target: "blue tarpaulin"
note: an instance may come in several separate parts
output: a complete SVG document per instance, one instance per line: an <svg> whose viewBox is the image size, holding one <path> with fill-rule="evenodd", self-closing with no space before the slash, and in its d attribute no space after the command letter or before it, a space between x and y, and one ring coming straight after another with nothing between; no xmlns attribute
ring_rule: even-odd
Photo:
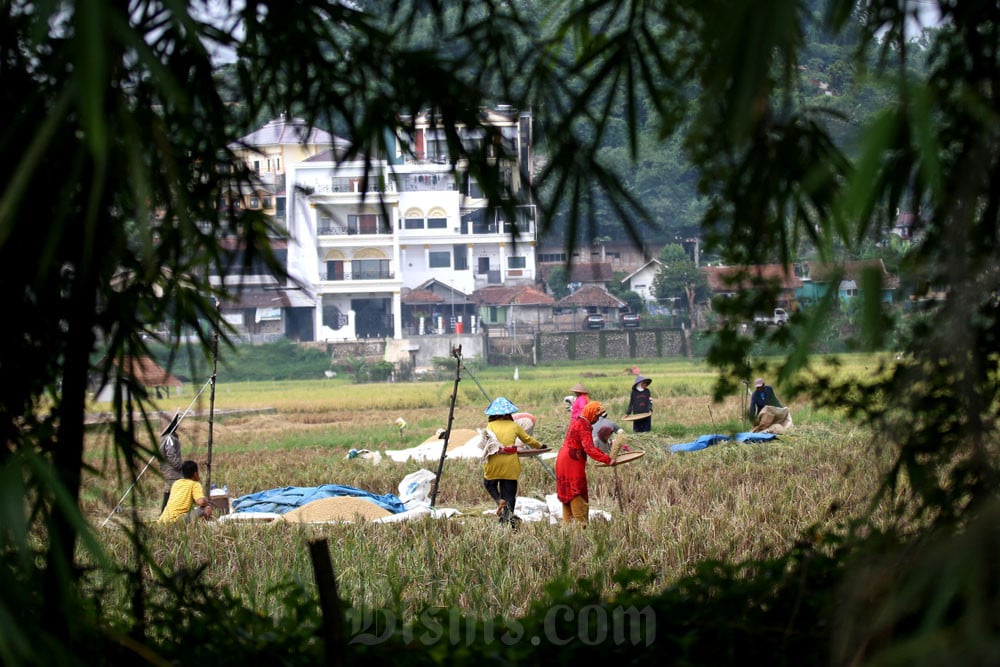
<svg viewBox="0 0 1000 667"><path fill-rule="evenodd" d="M718 434L702 435L696 440L691 442L672 445L669 450L672 452L684 452L701 450L719 442L729 441L731 438L728 436Z"/></svg>
<svg viewBox="0 0 1000 667"><path fill-rule="evenodd" d="M777 438L777 434L768 433L742 432L736 434L736 440L739 442L752 444L762 442L767 442Z"/></svg>
<svg viewBox="0 0 1000 667"><path fill-rule="evenodd" d="M255 512L283 514L313 501L331 497L344 496L364 498L395 514L405 511L405 507L398 497L392 494L378 495L353 487L328 484L315 487L287 487L263 491L239 497L233 500L231 504L233 513L246 512Z"/></svg>
<svg viewBox="0 0 1000 667"><path fill-rule="evenodd" d="M720 442L726 442L734 439L729 436L718 434L701 435L697 440L691 442L675 444L670 447L670 452L684 452L697 451ZM768 433L740 432L735 435L735 441L742 443L747 443L751 444L769 441L777 438L777 435Z"/></svg>

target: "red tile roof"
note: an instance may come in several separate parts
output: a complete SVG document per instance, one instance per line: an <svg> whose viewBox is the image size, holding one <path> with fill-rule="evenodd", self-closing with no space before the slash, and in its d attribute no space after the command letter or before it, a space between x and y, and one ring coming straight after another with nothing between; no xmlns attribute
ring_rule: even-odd
<svg viewBox="0 0 1000 667"><path fill-rule="evenodd" d="M552 305L556 302L554 298L529 286L513 287L496 286L483 288L475 291L472 296L475 303L480 306L484 305L489 306L521 305L538 306Z"/></svg>
<svg viewBox="0 0 1000 667"><path fill-rule="evenodd" d="M768 265L713 267L703 267L710 289L714 292L723 292L753 288L753 279L761 280L767 282L773 281L778 283L782 289L797 289L802 287L802 281L796 276L792 267L779 264Z"/></svg>
<svg viewBox="0 0 1000 667"><path fill-rule="evenodd" d="M430 290L426 289L414 289L401 296L400 302L404 305L411 305L434 304L445 303L445 298Z"/></svg>
<svg viewBox="0 0 1000 667"><path fill-rule="evenodd" d="M619 308L627 304L611 294L604 289L596 286L584 286L577 290L572 294L558 301L557 305L560 307L569 307L573 306L586 307Z"/></svg>
<svg viewBox="0 0 1000 667"><path fill-rule="evenodd" d="M142 356L138 357L125 357L121 363L116 362L123 371L141 385L148 387L162 387L166 386L175 387L182 386L182 382L159 365L151 357Z"/></svg>

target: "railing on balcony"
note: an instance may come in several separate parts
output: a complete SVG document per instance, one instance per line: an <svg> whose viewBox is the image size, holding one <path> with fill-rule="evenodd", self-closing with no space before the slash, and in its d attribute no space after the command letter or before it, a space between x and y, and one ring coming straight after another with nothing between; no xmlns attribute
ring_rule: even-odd
<svg viewBox="0 0 1000 667"><path fill-rule="evenodd" d="M377 217L376 220L356 220L340 221L322 217L317 224L317 233L321 236L334 236L375 235L392 235L392 228L379 216L358 216L363 217Z"/></svg>
<svg viewBox="0 0 1000 667"><path fill-rule="evenodd" d="M456 180L452 174L444 173L429 173L427 174L409 174L397 176L398 188L400 192L431 191L457 191L457 184Z"/></svg>
<svg viewBox="0 0 1000 667"><path fill-rule="evenodd" d="M484 235L501 233L507 235L511 234L515 225L503 219L503 212L499 210L492 211L492 216L487 208L477 208L462 212L461 229L462 234ZM534 233L535 225L535 205L521 205L516 207L516 227L521 237L528 236Z"/></svg>
<svg viewBox="0 0 1000 667"><path fill-rule="evenodd" d="M370 280L390 280L395 278L393 271L363 271L357 272L349 271L345 271L341 273L332 273L328 272L320 275L320 280L330 282Z"/></svg>
<svg viewBox="0 0 1000 667"><path fill-rule="evenodd" d="M367 192L395 192L395 185L390 181L381 183L377 178L371 177L366 184L362 177L332 177L327 179L318 179L314 182L309 184L315 194L325 195L341 193L345 194Z"/></svg>

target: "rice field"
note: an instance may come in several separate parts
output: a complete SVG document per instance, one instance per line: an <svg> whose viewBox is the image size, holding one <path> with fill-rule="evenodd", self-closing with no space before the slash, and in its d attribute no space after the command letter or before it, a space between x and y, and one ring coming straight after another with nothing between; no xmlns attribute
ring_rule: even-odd
<svg viewBox="0 0 1000 667"><path fill-rule="evenodd" d="M521 616L550 580L595 576L611 595L615 571L638 567L655 573L649 588L663 588L707 558L737 562L780 553L812 526L830 527L865 513L887 459L868 433L810 405L809 396L786 396L777 384L777 394L791 409L795 425L790 433L772 442L752 445L722 443L697 452L671 454L669 445L695 440L699 435L749 430L744 422L745 396L733 395L716 404L710 397L717 375L698 361L635 361L653 383L653 432L633 435L625 422L627 445L646 452L645 457L612 469L588 465L591 508L605 512L608 519L594 519L586 529L526 520L517 531L498 525L477 460L447 459L442 466L436 506L458 510L452 518L381 524L362 520L326 524L217 522L186 526L154 526L164 486L154 463L115 480L119 462L109 458L106 436L96 428L87 452L95 473L85 486L83 506L112 561L126 566L134 552L123 526L130 515L140 518L153 561L166 572L206 566L203 576L214 586L225 586L263 613L281 614L277 588L292 581L313 589L308 543L321 537L329 542L340 594L352 605L409 614L425 608L456 608L478 617ZM347 458L351 448L381 452L414 447L448 425L455 379L406 383L354 384L341 378L319 381L227 384L221 375L216 388L214 421L209 429L207 395L190 404L198 387L159 403L164 411L192 409L179 428L184 457L200 461L204 482L210 432L212 439L211 483L229 488L230 498L287 486L347 485L378 494L396 494L405 475L425 468L435 473L438 463ZM500 368L462 373L455 395L452 429L472 429L486 425L483 410L493 396L504 395L537 418L534 436L550 447L559 448L569 419L562 398L581 381L615 420L623 415L632 380L624 364L596 364L518 369ZM543 500L556 489L548 463L523 458L519 497ZM844 356L839 373L873 373L877 358ZM110 586L108 604L128 607L127 591ZM112 512L124 494L124 512Z"/></svg>

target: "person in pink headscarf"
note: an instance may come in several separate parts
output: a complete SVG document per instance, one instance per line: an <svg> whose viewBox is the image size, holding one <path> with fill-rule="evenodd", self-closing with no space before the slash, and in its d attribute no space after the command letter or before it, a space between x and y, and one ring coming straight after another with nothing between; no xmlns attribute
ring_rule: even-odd
<svg viewBox="0 0 1000 667"><path fill-rule="evenodd" d="M583 409L590 400L589 393L585 386L581 383L577 383L571 390L576 396L570 408L571 423L577 417L581 415Z"/></svg>

